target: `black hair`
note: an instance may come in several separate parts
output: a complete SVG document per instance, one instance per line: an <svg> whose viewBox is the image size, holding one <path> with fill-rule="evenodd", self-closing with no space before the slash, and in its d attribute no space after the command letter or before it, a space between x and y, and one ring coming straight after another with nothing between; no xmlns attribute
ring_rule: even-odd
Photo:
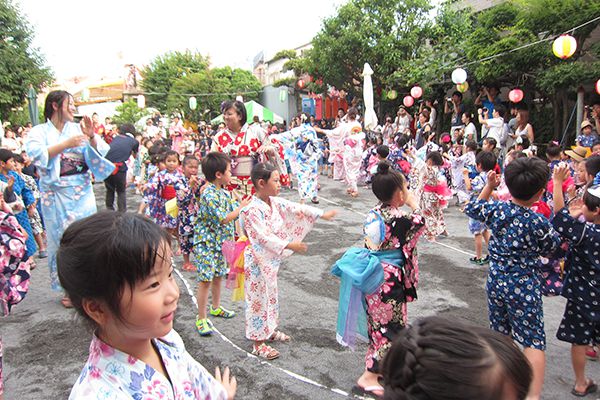
<svg viewBox="0 0 600 400"><path fill-rule="evenodd" d="M487 172L494 169L496 165L497 161L496 157L493 152L487 151L481 151L476 155L476 159L475 161L476 165L480 167L483 172Z"/></svg>
<svg viewBox="0 0 600 400"><path fill-rule="evenodd" d="M463 96L461 92L459 91L454 91L452 95L453 96L458 96L461 100L463 97Z"/></svg>
<svg viewBox="0 0 600 400"><path fill-rule="evenodd" d="M133 135L136 133L136 130L133 124L127 123L123 124L122 123L119 127L119 133L123 135L124 135L127 133L129 133Z"/></svg>
<svg viewBox="0 0 600 400"><path fill-rule="evenodd" d="M523 149L526 149L530 147L530 141L528 137L526 136L520 136L517 140L520 142L516 142L516 144L521 145Z"/></svg>
<svg viewBox="0 0 600 400"><path fill-rule="evenodd" d="M434 166L442 166L444 163L443 158L440 152L438 151L430 151L426 156L426 160L424 161L431 160Z"/></svg>
<svg viewBox="0 0 600 400"><path fill-rule="evenodd" d="M499 104L494 106L494 110L498 112L501 117L504 117L505 112L506 114L506 109L503 105Z"/></svg>
<svg viewBox="0 0 600 400"><path fill-rule="evenodd" d="M592 148L598 145L600 145L600 140L596 140L592 143L591 148Z"/></svg>
<svg viewBox="0 0 600 400"><path fill-rule="evenodd" d="M491 137L487 137L482 140L485 141L486 141L495 148L496 148L497 144L497 142L495 138Z"/></svg>
<svg viewBox="0 0 600 400"><path fill-rule="evenodd" d="M15 153L13 158L15 162L22 164L24 164L24 160L22 156L23 155L17 154Z"/></svg>
<svg viewBox="0 0 600 400"><path fill-rule="evenodd" d="M596 155L585 159L585 165L586 173L591 176L594 177L600 172L600 156Z"/></svg>
<svg viewBox="0 0 600 400"><path fill-rule="evenodd" d="M15 158L16 154L9 150L4 148L0 148L0 161L2 162L6 162L10 160Z"/></svg>
<svg viewBox="0 0 600 400"><path fill-rule="evenodd" d="M158 225L140 214L122 213L115 211L103 211L74 222L64 231L56 257L59 281L75 308L82 316L92 321L84 310L82 303L84 299L93 299L105 303L113 314L120 319L122 315L121 300L126 284L133 290L136 284L151 275L157 261L171 262L168 253L170 235Z"/></svg>
<svg viewBox="0 0 600 400"><path fill-rule="evenodd" d="M404 176L395 170L390 168L390 163L383 161L378 164L376 173L372 179L372 191L381 203L388 204L393 197L397 190L403 190L405 185L405 180Z"/></svg>
<svg viewBox="0 0 600 400"><path fill-rule="evenodd" d="M514 389L519 400L525 399L532 379L532 370L522 351L507 337L490 329L468 326L456 320L452 321L436 316L419 319L412 325L401 330L382 361L382 372L384 384L384 400L414 400L418 399L453 400L501 400L506 398L506 385L510 385Z"/></svg>
<svg viewBox="0 0 600 400"><path fill-rule="evenodd" d="M555 158L560 156L561 152L561 147L557 144L553 143L549 143L546 148L546 156L549 157Z"/></svg>
<svg viewBox="0 0 600 400"><path fill-rule="evenodd" d="M600 207L600 197L591 194L588 190L592 189L593 190L600 191L600 185L596 184L595 186L592 182L587 186L583 196L583 201L585 205L589 211L594 212Z"/></svg>
<svg viewBox="0 0 600 400"><path fill-rule="evenodd" d="M175 156L179 164L179 153L174 150L168 149L168 150L164 152L165 161L168 157L170 157Z"/></svg>
<svg viewBox="0 0 600 400"><path fill-rule="evenodd" d="M277 171L276 167L270 163L258 163L252 168L251 175L251 180L255 187L258 187L258 183L261 179L266 182L270 179L273 172Z"/></svg>
<svg viewBox="0 0 600 400"><path fill-rule="evenodd" d="M240 101L236 100L224 101L221 108L222 113L224 113L230 109L234 109L236 113L240 116L241 121L240 122L241 126L245 125L247 121L247 112L244 103Z"/></svg>
<svg viewBox="0 0 600 400"><path fill-rule="evenodd" d="M192 155L187 155L189 156L185 156L182 162L182 164L184 167L188 165L190 163L196 161L194 162L199 162L199 161L196 157Z"/></svg>
<svg viewBox="0 0 600 400"><path fill-rule="evenodd" d="M348 110L347 114L349 119L356 119L357 115L358 115L358 111L356 107L350 107Z"/></svg>
<svg viewBox="0 0 600 400"><path fill-rule="evenodd" d="M476 151L478 146L477 147L477 142L473 140L467 140L465 143L465 147L470 150L475 151Z"/></svg>
<svg viewBox="0 0 600 400"><path fill-rule="evenodd" d="M211 182L215 181L217 172L224 174L231 162L231 160L229 156L223 153L217 152L210 152L202 159L201 168L202 172L207 180Z"/></svg>
<svg viewBox="0 0 600 400"><path fill-rule="evenodd" d="M388 146L384 145L380 145L376 148L376 152L380 157L385 158L387 158L389 154L390 151Z"/></svg>
<svg viewBox="0 0 600 400"><path fill-rule="evenodd" d="M528 201L537 193L542 189L545 188L550 176L550 172L548 164L539 158L535 157L528 157L526 158L518 158L511 162L506 168L504 173L506 184L513 198L524 201Z"/></svg>
<svg viewBox="0 0 600 400"><path fill-rule="evenodd" d="M47 96L45 100L44 111L44 118L47 120L51 119L55 112L53 108L54 102L57 106L57 113L62 117L62 106L65 100L72 96L69 92L61 90L51 91Z"/></svg>
<svg viewBox="0 0 600 400"><path fill-rule="evenodd" d="M410 139L407 135L401 134L397 134L399 135L396 135L395 141L398 148L404 148L408 143Z"/></svg>

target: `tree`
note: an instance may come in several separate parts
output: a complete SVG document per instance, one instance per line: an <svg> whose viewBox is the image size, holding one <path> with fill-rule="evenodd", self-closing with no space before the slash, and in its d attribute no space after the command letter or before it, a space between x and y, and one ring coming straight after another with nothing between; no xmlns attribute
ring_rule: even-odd
<svg viewBox="0 0 600 400"><path fill-rule="evenodd" d="M11 0L0 0L0 114L3 118L7 117L11 108L22 106L25 100L30 85L39 90L53 79L51 71L45 64L44 58L39 50L32 47L33 32L26 24L27 19L21 13L18 7L12 4Z"/></svg>
<svg viewBox="0 0 600 400"><path fill-rule="evenodd" d="M133 100L128 100L115 108L116 113L113 118L113 122L115 125L119 125L127 123L134 124L147 113L145 111L137 106L137 102Z"/></svg>
<svg viewBox="0 0 600 400"><path fill-rule="evenodd" d="M183 113L186 119L193 121L198 121L220 113L220 105L223 100L233 98L238 94L242 95L245 100L258 100L262 86L259 80L249 71L227 67L222 67L187 75L176 80L171 89L167 101L167 110ZM192 111L189 107L189 99L192 95L196 95L197 101L197 109ZM205 115L207 109L209 115Z"/></svg>
<svg viewBox="0 0 600 400"><path fill-rule="evenodd" d="M143 89L148 93L146 96L148 105L157 108L162 111L167 111L167 98L175 81L188 75L201 72L207 70L209 65L209 60L198 53L193 53L189 51L182 52L176 51L158 56L145 68L141 72L143 79L141 83Z"/></svg>

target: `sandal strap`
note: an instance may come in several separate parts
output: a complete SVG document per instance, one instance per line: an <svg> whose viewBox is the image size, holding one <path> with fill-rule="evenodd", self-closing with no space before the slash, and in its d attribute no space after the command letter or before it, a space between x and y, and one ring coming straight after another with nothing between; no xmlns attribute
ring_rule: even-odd
<svg viewBox="0 0 600 400"><path fill-rule="evenodd" d="M272 341L277 341L286 342L291 340L291 337L282 332L283 331L276 330L270 338L269 340Z"/></svg>
<svg viewBox="0 0 600 400"><path fill-rule="evenodd" d="M269 360L272 359L276 358L279 356L279 352L275 349L268 345L263 342L263 343L258 346L253 345L253 349L252 354Z"/></svg>

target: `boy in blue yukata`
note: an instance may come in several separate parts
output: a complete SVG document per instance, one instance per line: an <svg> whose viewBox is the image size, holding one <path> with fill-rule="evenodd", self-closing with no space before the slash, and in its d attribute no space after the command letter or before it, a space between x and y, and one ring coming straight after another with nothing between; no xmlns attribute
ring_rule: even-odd
<svg viewBox="0 0 600 400"><path fill-rule="evenodd" d="M505 168L505 181L512 197L510 202L489 201L493 191L500 183L500 177L493 171L488 172L487 182L477 200L468 204L464 211L469 217L485 222L492 234L489 243L490 265L486 289L488 301L488 309L491 328L511 337L524 347L524 354L532 366L533 378L527 399L540 399L544 379L546 338L545 339L541 285L540 256L551 254L560 244L560 239L548 219L530 209L533 204L538 201L544 192L549 175L549 165L540 158L518 158Z"/></svg>

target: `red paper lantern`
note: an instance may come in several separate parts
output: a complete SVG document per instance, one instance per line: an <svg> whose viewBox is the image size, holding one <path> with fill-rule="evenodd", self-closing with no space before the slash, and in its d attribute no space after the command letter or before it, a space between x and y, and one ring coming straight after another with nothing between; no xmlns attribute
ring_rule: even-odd
<svg viewBox="0 0 600 400"><path fill-rule="evenodd" d="M300 79L297 82L297 84L298 88L302 89L305 87L305 83L304 80Z"/></svg>
<svg viewBox="0 0 600 400"><path fill-rule="evenodd" d="M410 92L412 97L416 99L420 98L422 96L423 92L422 88L418 86L414 86L411 90Z"/></svg>
<svg viewBox="0 0 600 400"><path fill-rule="evenodd" d="M595 87L596 89L597 94L599 94L600 96L600 78L596 83Z"/></svg>
<svg viewBox="0 0 600 400"><path fill-rule="evenodd" d="M414 103L414 98L411 96L405 96L403 100L403 102L404 106L409 107L411 107Z"/></svg>
<svg viewBox="0 0 600 400"><path fill-rule="evenodd" d="M509 92L509 98L511 102L515 103L519 103L523 99L524 95L523 91L521 89L515 88Z"/></svg>

